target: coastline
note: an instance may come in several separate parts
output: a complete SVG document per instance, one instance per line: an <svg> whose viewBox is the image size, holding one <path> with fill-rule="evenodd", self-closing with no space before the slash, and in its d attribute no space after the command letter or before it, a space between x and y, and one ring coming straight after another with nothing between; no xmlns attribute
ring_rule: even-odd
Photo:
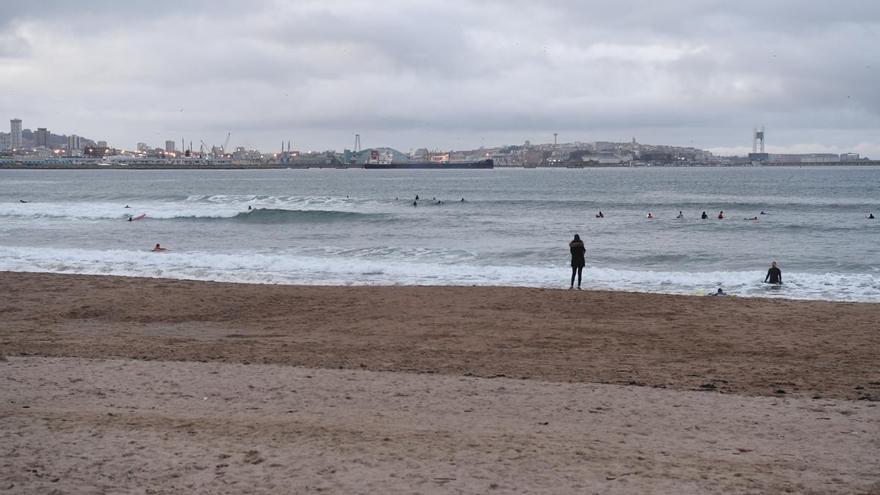
<svg viewBox="0 0 880 495"><path fill-rule="evenodd" d="M337 493L651 493L874 493L880 486L876 453L880 440L880 373L876 366L880 304L731 298L498 287L276 286L102 276L0 272L0 366L5 380L0 392L0 488L17 492L269 493L282 491Z"/></svg>
<svg viewBox="0 0 880 495"><path fill-rule="evenodd" d="M880 320L880 304L728 297L724 298L659 294L504 287L421 286L285 286L106 276L3 272L0 277L0 309L7 323L0 329L0 354L277 364L321 368L343 368L490 377L501 376L556 381L635 385L767 396L785 395L833 397L845 399L880 398L880 376L876 367L876 351L880 345L875 323Z"/></svg>

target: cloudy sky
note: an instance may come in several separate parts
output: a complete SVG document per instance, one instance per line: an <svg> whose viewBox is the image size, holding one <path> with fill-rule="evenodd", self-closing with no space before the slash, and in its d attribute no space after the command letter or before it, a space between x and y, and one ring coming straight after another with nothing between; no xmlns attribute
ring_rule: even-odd
<svg viewBox="0 0 880 495"><path fill-rule="evenodd" d="M701 147L725 154L749 152L752 127L766 125L769 152L853 151L880 158L880 1L866 0L687 0L545 1L385 0L381 1L305 0L87 0L8 0L0 11L0 117L23 119L26 128L47 127L55 133L74 133L129 148L141 141L160 146L166 138L220 145L231 131L231 145L273 150L289 138L299 150L350 148L359 132L364 146L453 149L531 142L551 142L556 131L560 141L629 140Z"/></svg>

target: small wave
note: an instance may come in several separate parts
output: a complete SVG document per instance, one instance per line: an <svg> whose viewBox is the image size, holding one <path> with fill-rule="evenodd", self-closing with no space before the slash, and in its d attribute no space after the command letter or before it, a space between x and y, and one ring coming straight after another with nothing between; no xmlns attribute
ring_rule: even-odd
<svg viewBox="0 0 880 495"><path fill-rule="evenodd" d="M246 223L267 224L300 223L316 223L378 219L384 219L387 215L379 214L329 210L297 210L259 208L241 212L230 216L179 216L170 218L165 220L206 221L230 221Z"/></svg>

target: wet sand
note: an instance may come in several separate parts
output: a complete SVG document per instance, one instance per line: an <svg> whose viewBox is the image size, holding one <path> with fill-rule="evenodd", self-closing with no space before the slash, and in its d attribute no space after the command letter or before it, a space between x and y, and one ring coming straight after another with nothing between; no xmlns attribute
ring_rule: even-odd
<svg viewBox="0 0 880 495"><path fill-rule="evenodd" d="M0 354L9 358L0 364L0 491L75 493L126 491L142 493L217 492L454 493L671 493L870 493L880 491L880 305L512 288L448 287L292 287L66 275L0 273Z"/></svg>

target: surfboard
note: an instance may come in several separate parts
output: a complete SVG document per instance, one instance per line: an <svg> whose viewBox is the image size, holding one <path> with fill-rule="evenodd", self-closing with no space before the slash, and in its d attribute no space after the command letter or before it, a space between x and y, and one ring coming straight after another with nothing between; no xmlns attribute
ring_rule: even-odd
<svg viewBox="0 0 880 495"><path fill-rule="evenodd" d="M134 216L130 219L133 221L135 221L140 220L146 217L146 214L144 213L141 214L136 216Z"/></svg>

